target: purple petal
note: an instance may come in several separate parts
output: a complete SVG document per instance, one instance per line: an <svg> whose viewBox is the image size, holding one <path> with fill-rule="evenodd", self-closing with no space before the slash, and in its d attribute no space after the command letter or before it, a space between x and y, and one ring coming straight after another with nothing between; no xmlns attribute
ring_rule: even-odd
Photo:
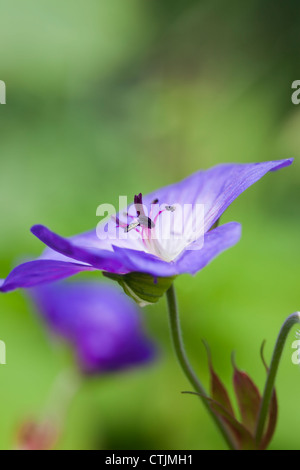
<svg viewBox="0 0 300 470"><path fill-rule="evenodd" d="M194 274L206 266L214 258L222 252L236 244L239 240L241 236L241 225L235 222L231 222L215 229L205 234L203 244L201 237L200 250L197 249L197 241L192 244L183 254L172 262L166 262L153 255L144 252L126 249L118 247L114 247L115 252L122 258L128 270L132 273L136 271L150 274L156 277L167 277L187 273Z"/></svg>
<svg viewBox="0 0 300 470"><path fill-rule="evenodd" d="M45 226L37 225L31 228L32 233L50 248L55 251L50 252L49 250L42 256L56 256L54 252L58 252L65 257L87 263L97 269L119 274L125 274L134 271L144 272L158 276L170 276L175 274L174 264L163 261L155 256L143 251L135 250L112 245L112 250L104 250L91 248L85 239L85 235L80 235L81 246L77 246L78 240L75 236L73 240L64 238L52 232ZM88 232L86 237L90 237L90 232ZM98 240L100 247L102 241Z"/></svg>
<svg viewBox="0 0 300 470"><path fill-rule="evenodd" d="M117 288L93 282L58 283L39 287L31 290L31 294L40 312L45 319L49 327L57 334L69 341L75 348L80 367L85 373L98 373L118 370L141 364L152 359L154 355L154 346L143 332L140 317L135 305L123 294Z"/></svg>
<svg viewBox="0 0 300 470"><path fill-rule="evenodd" d="M127 272L140 272L149 274L155 277L167 277L177 275L176 262L167 262L162 260L154 255L141 251L122 248L118 247L114 247L114 251L123 259L124 264L126 264Z"/></svg>
<svg viewBox="0 0 300 470"><path fill-rule="evenodd" d="M94 268L118 274L125 274L131 272L141 272L149 274L155 277L166 277L173 276L184 273L194 273L203 268L214 258L223 251L234 245L240 240L241 228L238 223L229 223L205 234L203 247L197 250L197 242L191 245L190 249L186 251L178 258L172 262L166 262L151 254L141 251L113 246L114 251L102 250L97 251L88 247L75 247L70 241L55 234L45 227L37 226L33 227L33 232L45 243L52 248L55 246L65 257L68 254L80 261L90 262Z"/></svg>
<svg viewBox="0 0 300 470"><path fill-rule="evenodd" d="M180 258L176 262L177 274L181 274L186 273L195 274L202 269L218 255L222 252L236 244L239 240L241 236L241 225L234 222L230 222L206 233L204 239L203 247L198 251L186 250ZM197 242L194 242L195 247Z"/></svg>
<svg viewBox="0 0 300 470"><path fill-rule="evenodd" d="M70 262L66 262L49 260L37 260L22 264L13 269L6 279L0 283L0 292L7 292L19 288L27 288L47 282L54 281L72 276L82 271L95 269L92 267Z"/></svg>
<svg viewBox="0 0 300 470"><path fill-rule="evenodd" d="M47 227L40 225L36 225L31 228L32 233L50 248L53 250L70 259L74 259L94 267L97 269L112 272L120 272L124 273L128 272L121 258L117 256L113 250L101 249L101 241L98 239L99 248L96 248L90 244L91 231L73 239L68 239L60 236L51 231ZM51 256L51 255L48 250L48 255Z"/></svg>
<svg viewBox="0 0 300 470"><path fill-rule="evenodd" d="M148 208L154 199L159 199L159 204L205 204L205 232L209 229L236 198L249 187L263 177L267 172L281 169L292 164L293 159L287 159L285 160L272 161L250 164L224 164L216 166L205 171L199 171L178 183L162 188L144 197L143 201Z"/></svg>

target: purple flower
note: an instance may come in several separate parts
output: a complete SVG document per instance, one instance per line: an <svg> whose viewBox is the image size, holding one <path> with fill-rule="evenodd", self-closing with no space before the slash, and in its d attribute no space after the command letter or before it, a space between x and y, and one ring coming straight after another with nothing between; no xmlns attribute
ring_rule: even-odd
<svg viewBox="0 0 300 470"><path fill-rule="evenodd" d="M84 373L95 374L116 371L143 364L153 359L155 353L153 345L143 332L139 314L134 303L113 286L109 286L93 282L81 282L61 283L48 284L30 289L30 293L36 305L39 312L53 332L68 341L74 348L80 368Z"/></svg>
<svg viewBox="0 0 300 470"><path fill-rule="evenodd" d="M32 228L32 233L49 247L40 258L16 267L0 285L0 291L5 292L21 287L25 288L71 276L81 271L100 270L120 283L126 292L136 299L145 302L155 302L170 285L175 276L184 273L194 274L203 268L216 256L239 241L242 227L237 223L233 222L214 228L217 221L230 204L244 191L268 172L280 169L291 164L292 159L249 164L226 164L217 166L205 171L200 171L180 182L160 189L144 197L140 194L134 198L134 204L128 209L125 222L120 214L108 230L108 236L104 239L99 239L96 229L86 233L69 238L64 238L52 232L44 226L37 225ZM171 241L166 237L155 236L158 226L162 227L166 216L171 214L175 221L177 216L176 205L191 205L190 215L194 207L200 204L204 206L203 223L199 232L199 238L189 235L189 228L192 224L189 215L182 220L187 230L184 229L185 236ZM111 228L117 229L118 237L109 237ZM182 221L176 227L180 233ZM153 289L153 279L159 289ZM144 284L140 285L142 276Z"/></svg>

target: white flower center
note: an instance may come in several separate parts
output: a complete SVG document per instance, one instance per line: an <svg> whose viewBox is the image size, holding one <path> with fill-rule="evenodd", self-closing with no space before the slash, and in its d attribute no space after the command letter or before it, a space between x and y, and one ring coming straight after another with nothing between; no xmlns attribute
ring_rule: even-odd
<svg viewBox="0 0 300 470"><path fill-rule="evenodd" d="M135 232L132 238L139 239L142 243L139 249L143 249L146 252L154 255L167 262L171 262L175 259L186 249L194 249L192 243L198 240L197 245L197 249L201 248L201 237L204 231L204 209L203 205L194 206L191 204L182 205L176 204L158 204L158 200L153 201L148 214L147 209L142 203L142 195L136 196L133 211L136 210L136 214L127 214L130 219L129 224L120 224L128 234L130 238L131 233Z"/></svg>

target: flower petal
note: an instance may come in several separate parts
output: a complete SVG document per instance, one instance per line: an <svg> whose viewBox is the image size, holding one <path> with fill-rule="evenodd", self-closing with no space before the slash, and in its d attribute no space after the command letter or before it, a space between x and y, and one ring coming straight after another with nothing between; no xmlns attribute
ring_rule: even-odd
<svg viewBox="0 0 300 470"><path fill-rule="evenodd" d="M203 247L196 251L197 245L197 241L192 244L190 250L187 249L179 259L175 260L176 266L176 273L181 274L186 273L195 274L202 269L218 255L222 252L236 244L239 240L241 236L241 224L234 222L230 222L210 231L205 234L203 246L202 241L199 245Z"/></svg>
<svg viewBox="0 0 300 470"><path fill-rule="evenodd" d="M50 248L43 256L43 260L47 256L56 258L55 251L63 255L62 259L74 259L86 263L94 268L118 274L126 274L130 272L137 271L163 277L176 275L174 263L168 263L159 259L155 256L138 250L133 250L112 245L113 251L97 249L89 246L84 241L84 237L81 241L82 245L77 247L78 242L76 238L72 239L66 239L52 232L45 226L37 225L31 228L32 233Z"/></svg>
<svg viewBox="0 0 300 470"><path fill-rule="evenodd" d="M52 249L57 251L63 255L88 264L98 269L118 274L126 274L130 272L141 272L149 274L155 277L166 277L173 276L184 273L189 273L194 274L199 270L203 268L215 257L223 251L237 243L240 239L241 227L239 223L228 223L205 234L203 246L198 251L197 246L197 241L192 244L187 251L173 262L166 262L151 254L137 250L132 250L113 245L113 251L96 249L85 246L76 246L74 242L55 234L45 227L41 226L34 226L31 231L42 241Z"/></svg>
<svg viewBox="0 0 300 470"><path fill-rule="evenodd" d="M36 225L31 228L32 233L50 248L70 259L76 260L94 267L97 269L113 272L120 272L124 273L128 272L121 258L113 251L97 248L95 246L91 246L89 239L91 232L79 236L72 239L68 239L60 236L51 231L47 227L40 225ZM45 258L45 253L42 257ZM51 253L47 253L51 256Z"/></svg>
<svg viewBox="0 0 300 470"><path fill-rule="evenodd" d="M90 266L68 262L49 260L35 260L20 265L13 269L6 279L0 283L0 292L7 292L19 288L28 288L42 283L54 281L72 276L82 271L89 270L93 270L94 268Z"/></svg>
<svg viewBox="0 0 300 470"><path fill-rule="evenodd" d="M137 308L126 296L113 286L96 282L73 282L49 284L29 290L31 295L40 312L46 321L51 330L71 343L76 351L78 361L83 372L90 373L97 373L114 371L145 363L153 359L156 351L153 344L144 333Z"/></svg>
<svg viewBox="0 0 300 470"><path fill-rule="evenodd" d="M269 161L260 163L248 164L224 164L216 166L205 171L200 171L177 183L160 189L151 193L143 198L144 203L148 208L154 199L158 199L160 204L204 204L205 232L209 229L236 198L249 187L263 177L267 172L281 169L292 164L293 159L285 159L287 160Z"/></svg>
<svg viewBox="0 0 300 470"><path fill-rule="evenodd" d="M153 255L144 252L114 247L115 252L121 257L128 270L132 272L141 272L149 274L155 277L168 277L186 273L194 274L205 267L210 261L222 252L236 244L239 240L241 235L241 225L235 222L231 222L215 229L205 234L203 244L202 237L200 243L200 248L197 250L197 241L190 245L190 247L183 252L183 254L172 262L166 262Z"/></svg>
<svg viewBox="0 0 300 470"><path fill-rule="evenodd" d="M159 277L168 277L175 276L177 272L176 262L167 262L162 260L154 255L144 252L136 250L132 250L118 247L119 246L114 246L114 250L117 255L122 259L128 271L126 272L139 272L148 274L153 275L154 278Z"/></svg>

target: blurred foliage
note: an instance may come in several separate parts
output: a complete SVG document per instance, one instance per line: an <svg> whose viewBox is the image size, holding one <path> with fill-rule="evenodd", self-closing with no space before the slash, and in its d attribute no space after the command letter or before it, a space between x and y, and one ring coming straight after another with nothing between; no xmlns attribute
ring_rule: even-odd
<svg viewBox="0 0 300 470"><path fill-rule="evenodd" d="M238 367L245 368L262 387L265 374L259 359L259 346L266 337L269 357L279 328L285 317L299 308L299 196L300 109L291 104L291 83L298 78L299 2L271 0L247 2L155 0L141 2L137 0L36 1L0 1L0 78L7 84L7 105L0 108L1 135L0 210L1 278L23 256L40 254L43 245L28 232L31 225L41 223L66 236L87 230L97 225L96 208L102 201L117 205L119 194L131 197L139 191L146 192L180 179L194 171L224 162L246 162L295 157L294 167L267 176L238 199L222 218L222 222L237 220L243 224L243 237L238 245L222 255L195 277L183 276L176 281L187 350L201 377L208 381L207 361L200 338L206 338L212 348L216 369L231 383L230 352L236 350ZM190 389L177 364L170 344L165 301L142 311L148 328L160 345L161 358L154 366L141 370L92 380L85 383L71 409L61 447L75 449L207 449L224 448L224 444L203 408L195 398L179 393ZM70 356L51 339L21 291L0 296L0 337L7 344L7 366L0 366L0 448L11 448L18 423L26 416L42 412L51 385L59 371L70 364ZM297 401L300 388L300 371L291 361L291 349L288 343L278 376L279 424L271 448L299 449L298 424L300 417Z"/></svg>

